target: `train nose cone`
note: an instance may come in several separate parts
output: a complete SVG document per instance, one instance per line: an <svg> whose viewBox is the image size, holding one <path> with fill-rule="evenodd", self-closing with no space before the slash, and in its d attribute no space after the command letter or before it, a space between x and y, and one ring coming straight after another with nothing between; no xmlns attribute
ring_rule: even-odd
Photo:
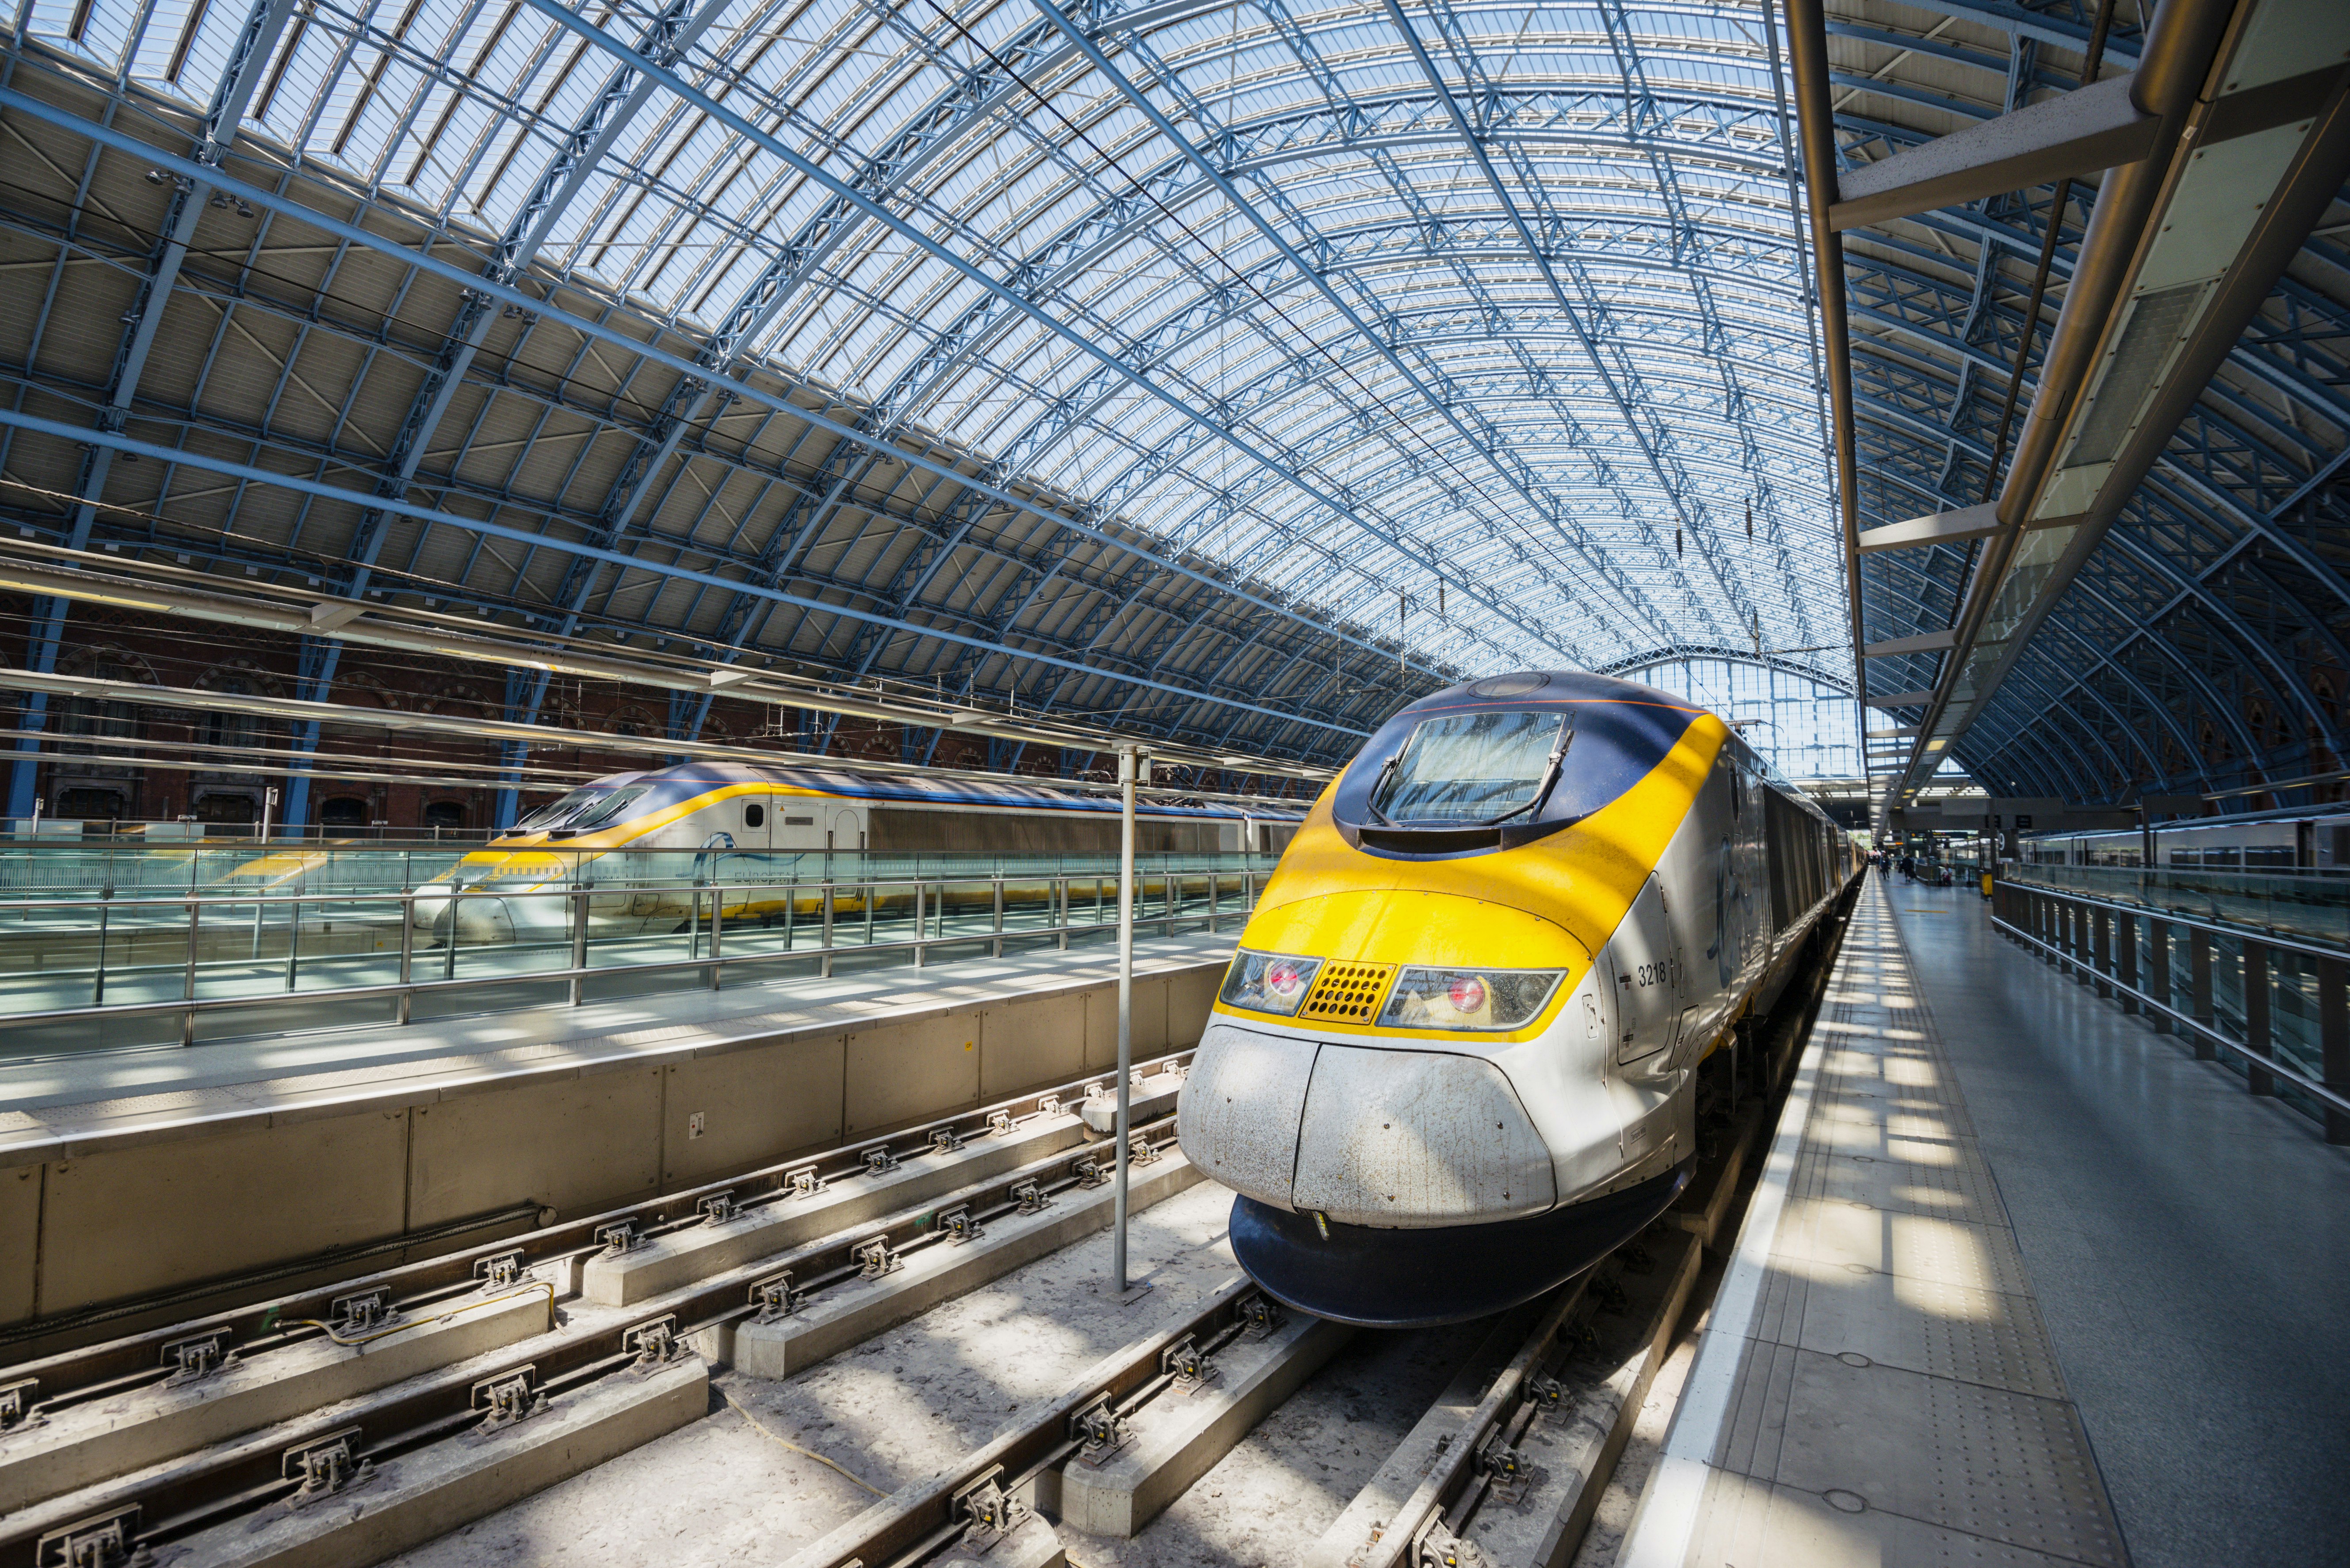
<svg viewBox="0 0 2350 1568"><path fill-rule="evenodd" d="M1423 1050L1382 1048L1258 1033L1219 1021L1204 1033L1179 1106L1179 1138L1188 1157L1227 1187L1284 1210L1317 1212L1342 1223L1385 1228L1426 1228L1496 1220L1542 1212L1557 1199L1552 1157L1500 1068L1479 1057Z"/></svg>
<svg viewBox="0 0 2350 1568"><path fill-rule="evenodd" d="M1218 1019L1204 1034L1179 1105L1179 1140L1192 1161L1237 1191L1229 1231L1236 1259L1272 1295L1315 1314L1366 1325L1409 1326L1466 1320L1519 1303L1574 1276L1651 1220L1688 1179L1685 1168L1599 1199L1558 1208L1552 1157L1502 1070L1478 1056L1261 1034Z"/></svg>

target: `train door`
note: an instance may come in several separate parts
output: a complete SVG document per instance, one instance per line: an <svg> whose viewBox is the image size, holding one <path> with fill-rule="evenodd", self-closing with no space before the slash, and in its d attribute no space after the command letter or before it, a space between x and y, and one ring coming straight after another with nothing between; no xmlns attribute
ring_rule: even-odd
<svg viewBox="0 0 2350 1568"><path fill-rule="evenodd" d="M1631 1064L1669 1050L1675 1044L1680 1020L1680 963L1663 888L1652 872L1606 949L1615 974L1617 1039L1616 1060L1620 1064Z"/></svg>
<svg viewBox="0 0 2350 1568"><path fill-rule="evenodd" d="M860 815L856 809L844 807L833 810L826 845L827 848L842 852L862 851L866 846L864 830Z"/></svg>
<svg viewBox="0 0 2350 1568"><path fill-rule="evenodd" d="M729 797L727 803L735 820L729 829L737 851L762 855L769 848L775 802L764 794L745 794Z"/></svg>

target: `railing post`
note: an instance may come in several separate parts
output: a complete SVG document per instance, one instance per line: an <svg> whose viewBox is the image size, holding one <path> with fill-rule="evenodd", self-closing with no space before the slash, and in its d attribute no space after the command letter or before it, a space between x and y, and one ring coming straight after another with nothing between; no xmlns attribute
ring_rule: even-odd
<svg viewBox="0 0 2350 1568"><path fill-rule="evenodd" d="M453 886L446 906L448 920L444 956L442 980L453 980L461 922L457 913L463 893Z"/></svg>
<svg viewBox="0 0 2350 1568"><path fill-rule="evenodd" d="M926 885L918 878L914 884L914 966L919 969L926 966L926 937L927 933Z"/></svg>
<svg viewBox="0 0 2350 1568"><path fill-rule="evenodd" d="M829 978L833 972L836 903L835 887L828 877L821 884L820 909L821 926L819 975Z"/></svg>
<svg viewBox="0 0 2350 1568"><path fill-rule="evenodd" d="M2270 984L2272 965L2267 946L2248 939L2242 941L2242 979L2246 1044L2256 1058L2268 1056L2272 1049ZM2276 1093L2274 1075L2251 1059L2247 1060L2247 1087L2254 1096L2272 1096Z"/></svg>
<svg viewBox="0 0 2350 1568"><path fill-rule="evenodd" d="M710 965L709 989L714 992L723 988L723 888L714 884L711 889Z"/></svg>
<svg viewBox="0 0 2350 1568"><path fill-rule="evenodd" d="M1003 933L1004 929L1005 886L1003 878L998 875L992 882L993 904L993 957L1003 958L1004 948Z"/></svg>
<svg viewBox="0 0 2350 1568"><path fill-rule="evenodd" d="M296 992L298 957L299 920L299 899L289 905L288 947L284 988L288 994Z"/></svg>
<svg viewBox="0 0 2350 1568"><path fill-rule="evenodd" d="M195 993L198 946L200 939L200 903L192 896L187 903L188 916L187 955L183 979L183 1002L189 1003L182 1012L182 1046L186 1047L192 1044L195 1013L192 1004Z"/></svg>
<svg viewBox="0 0 2350 1568"><path fill-rule="evenodd" d="M401 897L401 936L399 961L399 990L395 1010L395 1023L405 1026L411 1021L412 1002L411 984L416 913L414 906L415 895L412 888L403 888Z"/></svg>
<svg viewBox="0 0 2350 1568"><path fill-rule="evenodd" d="M2133 993L2139 986L2138 922L2136 915L2125 912L2116 915L2117 975L2120 981L2121 1011L2126 1015L2133 1015L2140 1012L2140 1003Z"/></svg>
<svg viewBox="0 0 2350 1568"><path fill-rule="evenodd" d="M2112 912L2100 906L2089 906L2087 910L2090 919L2091 955L2095 995L2110 1000L2113 994L2110 978L2114 971Z"/></svg>
<svg viewBox="0 0 2350 1568"><path fill-rule="evenodd" d="M2171 936L2168 923L2150 914L2147 918L2148 976L2146 990L2165 1007L2175 1006L2171 972ZM2152 1018L2152 1028L2157 1034L2175 1033L2175 1026L2167 1012L2156 1012Z"/></svg>
<svg viewBox="0 0 2350 1568"><path fill-rule="evenodd" d="M92 1006L103 1005L112 883L110 877L101 893L99 937L96 961L93 973Z"/></svg>
<svg viewBox="0 0 2350 1568"><path fill-rule="evenodd" d="M2319 1033L2323 1080L2326 1087L2337 1095L2350 1096L2350 964L2340 960L2320 959L2316 965L2319 997ZM2326 1139L2330 1144L2350 1144L2350 1115L2327 1105L2323 1110Z"/></svg>
<svg viewBox="0 0 2350 1568"><path fill-rule="evenodd" d="M1057 879L1056 903L1057 950L1067 951L1070 945L1072 917L1072 900L1069 877L1064 877Z"/></svg>
<svg viewBox="0 0 2350 1568"><path fill-rule="evenodd" d="M2189 1017L2206 1028L2215 1027L2216 1022L2212 999L2212 942L2210 933L2199 928L2189 927L2189 931L2190 963L2190 992ZM2199 1032L2194 1038L2194 1050L2197 1059L2215 1059L2217 1047Z"/></svg>
<svg viewBox="0 0 2350 1568"><path fill-rule="evenodd" d="M567 983L567 1003L576 1008L582 1004L588 937L588 897L584 888L576 886L568 891L570 921L569 968L572 971Z"/></svg>

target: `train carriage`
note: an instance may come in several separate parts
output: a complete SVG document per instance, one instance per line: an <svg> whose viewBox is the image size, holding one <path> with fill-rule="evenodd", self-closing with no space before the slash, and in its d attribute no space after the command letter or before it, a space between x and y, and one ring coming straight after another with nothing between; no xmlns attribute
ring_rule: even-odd
<svg viewBox="0 0 2350 1568"><path fill-rule="evenodd" d="M1398 1325L1461 1320L1523 1301L1580 1271L1648 1223L1682 1189L1695 1160L1696 1066L1745 1013L1772 1005L1806 937L1860 865L1850 839L1716 716L1660 691L1586 673L1524 672L1479 680L1414 702L1394 715L1315 805L1263 892L1222 991L1178 1113L1182 1147L1237 1195L1231 1227L1236 1255L1263 1286L1305 1310L1350 1322Z"/></svg>
<svg viewBox="0 0 2350 1568"><path fill-rule="evenodd" d="M673 931L709 906L696 886L715 885L727 920L775 919L788 904L811 914L824 881L872 882L924 856L983 855L1006 867L1048 875L1063 857L1117 854L1120 808L1115 799L1043 783L861 774L848 768L806 768L700 763L600 778L536 809L418 891L416 922L432 942L446 941L452 927L461 944L560 940L570 930L573 889L585 886L590 933L600 937ZM1280 803L1150 802L1137 806L1137 853L1148 856L1278 853L1296 829L1300 809ZM911 902L910 884L900 892L866 891L836 899L835 914L863 914L867 903Z"/></svg>

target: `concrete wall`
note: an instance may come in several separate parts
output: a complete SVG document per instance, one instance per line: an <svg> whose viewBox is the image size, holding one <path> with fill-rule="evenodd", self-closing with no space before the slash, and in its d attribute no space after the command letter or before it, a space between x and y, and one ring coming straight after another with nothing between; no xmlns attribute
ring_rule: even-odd
<svg viewBox="0 0 2350 1568"><path fill-rule="evenodd" d="M0 1167L0 1325L47 1317L270 1267L532 1203L564 1220L1087 1075L1116 1061L1114 983L851 1029L821 1029L417 1093L414 1101L289 1112L224 1132L191 1125L142 1131L36 1163ZM1134 988L1134 1051L1138 1059L1196 1044L1223 967L1218 963L1139 978ZM478 1231L441 1243L450 1249L490 1239Z"/></svg>

